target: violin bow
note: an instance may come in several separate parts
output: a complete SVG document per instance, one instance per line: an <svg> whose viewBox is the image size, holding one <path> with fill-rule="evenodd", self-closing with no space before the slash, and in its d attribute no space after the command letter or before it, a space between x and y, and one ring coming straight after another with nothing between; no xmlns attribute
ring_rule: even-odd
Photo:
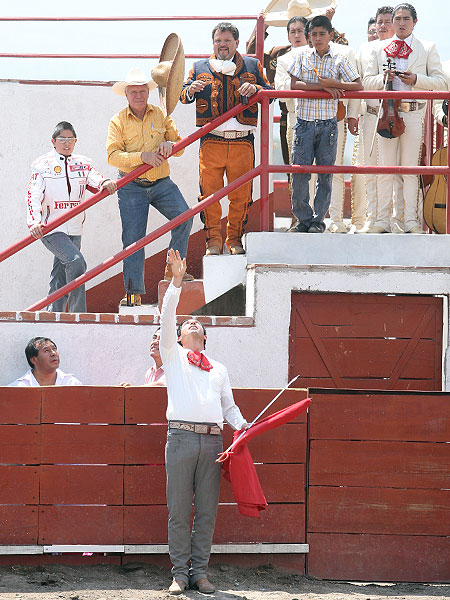
<svg viewBox="0 0 450 600"><path fill-rule="evenodd" d="M378 111L377 118L373 135L370 149L369 156L372 156L374 146L378 127L378 125L381 115L383 105L383 101L381 99L380 102L379 109ZM389 71L393 65L394 69L396 64L392 62L390 58L387 59L387 65ZM382 91L386 91L387 86L388 82L388 77L386 77L385 83Z"/></svg>

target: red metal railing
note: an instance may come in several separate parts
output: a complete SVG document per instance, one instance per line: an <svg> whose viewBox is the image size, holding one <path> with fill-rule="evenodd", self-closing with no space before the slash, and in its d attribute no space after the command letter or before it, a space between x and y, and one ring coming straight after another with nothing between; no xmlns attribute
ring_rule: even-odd
<svg viewBox="0 0 450 600"><path fill-rule="evenodd" d="M447 175L447 197L450 197L450 170L449 165L440 167L409 166L359 166L275 165L269 164L269 102L271 98L285 97L330 98L326 92L311 92L262 90L249 99L249 105L261 101L261 140L260 165L187 211L159 228L45 298L27 308L27 310L39 310L83 284L200 212L255 177L260 175L261 207L261 231L267 231L269 227L269 173L313 173L414 174ZM346 93L347 98L365 98L376 99L380 98L439 99L450 98L450 92L396 92L364 91ZM184 148L241 111L245 107L240 104L174 145L173 154ZM44 233L48 233L56 227L105 197L107 193L101 192L80 204L77 208L72 209L46 226ZM30 236L0 253L0 262L36 240ZM142 165L117 182L119 188L150 169L150 165ZM447 209L447 230L450 231L450 211Z"/></svg>
<svg viewBox="0 0 450 600"><path fill-rule="evenodd" d="M204 21L208 20L220 21L224 21L224 16L194 16L122 16L100 17L46 17L42 16L36 17L0 17L0 22L78 22L83 21L83 22L154 21ZM49 54L25 53L0 53L0 58L38 58L53 59L68 58L83 59L87 58L104 59L159 59L159 54L88 54L84 53L70 54L53 53ZM264 35L265 31L264 20L264 14L258 15L234 15L225 17L227 21L252 20L256 20L256 54L251 56L256 56L263 64L264 52ZM197 58L207 58L211 54L186 54L185 57L190 59Z"/></svg>

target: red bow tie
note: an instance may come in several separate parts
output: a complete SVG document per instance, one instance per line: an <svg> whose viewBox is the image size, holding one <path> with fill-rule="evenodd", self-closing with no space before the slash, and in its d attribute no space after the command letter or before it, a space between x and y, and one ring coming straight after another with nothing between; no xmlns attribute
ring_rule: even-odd
<svg viewBox="0 0 450 600"><path fill-rule="evenodd" d="M187 355L188 361L192 364L206 371L210 371L213 367L208 360L202 353L193 351L189 351Z"/></svg>
<svg viewBox="0 0 450 600"><path fill-rule="evenodd" d="M404 41L400 40L394 40L387 45L384 49L385 52L388 57L397 58L395 57L407 59L412 51L411 47Z"/></svg>

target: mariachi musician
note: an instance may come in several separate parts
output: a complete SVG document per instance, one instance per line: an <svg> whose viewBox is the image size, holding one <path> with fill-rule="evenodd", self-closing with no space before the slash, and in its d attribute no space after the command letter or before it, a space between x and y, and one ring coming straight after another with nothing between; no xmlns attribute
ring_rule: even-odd
<svg viewBox="0 0 450 600"><path fill-rule="evenodd" d="M366 89L383 89L386 80L392 83L392 89L396 91L423 90L439 90L446 89L446 82L439 56L434 43L417 39L412 33L417 21L417 12L411 4L401 3L394 8L393 16L394 36L385 43L377 45L372 51L363 81ZM371 230L372 233L385 233L389 231L399 233L423 233L422 222L422 200L419 201L419 190L418 177L414 175L402 175L403 191L403 207L393 199L394 185L394 174L386 174L379 177L379 202L377 220ZM378 137L381 165L396 166L415 166L419 164L423 134L423 121L426 105L425 100L406 100L396 104L396 116L404 121L404 132L398 137ZM390 68L386 69L387 59L394 61Z"/></svg>

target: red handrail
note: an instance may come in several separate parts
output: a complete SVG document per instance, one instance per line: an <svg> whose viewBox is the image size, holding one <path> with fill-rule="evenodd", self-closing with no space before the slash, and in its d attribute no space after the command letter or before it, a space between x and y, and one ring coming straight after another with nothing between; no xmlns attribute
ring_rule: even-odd
<svg viewBox="0 0 450 600"><path fill-rule="evenodd" d="M359 166L269 165L268 158L269 98L297 97L330 98L326 92L313 92L262 90L249 99L249 105L261 100L261 161L260 165L187 211L86 273L30 307L26 310L39 310L114 265L180 224L250 180L259 175L261 186L261 220L262 230L268 229L268 194L270 173L280 172L374 173L372 174L391 173L417 174L421 173L450 175L450 146L448 155L449 161L446 167L400 166ZM397 92L364 91L360 92L348 92L344 95L348 98L373 98L450 99L450 92L409 92L405 91ZM215 120L206 125L174 146L173 154L207 133L242 110L244 106L240 104ZM148 165L143 165L133 172L133 179L139 170L146 172ZM447 197L450 198L450 177L447 177ZM447 210L447 230L450 230L450 211ZM71 210L72 214L68 218L74 215L75 210L81 211L85 209L80 207Z"/></svg>
<svg viewBox="0 0 450 600"><path fill-rule="evenodd" d="M239 104L223 115L212 121L180 141L174 144L171 156L196 141L201 137L217 127L231 117L236 115L244 108L242 104ZM68 211L59 217L53 220L43 227L44 234L48 234L57 227L77 215L86 210L104 198L109 195L107 191L103 191L95 194L88 199L82 202L76 207ZM0 262L8 258L37 240L29 235L0 253ZM153 168L151 165L143 164L138 167L117 181L117 186L119 189L131 181ZM250 104L257 101L255 98Z"/></svg>

